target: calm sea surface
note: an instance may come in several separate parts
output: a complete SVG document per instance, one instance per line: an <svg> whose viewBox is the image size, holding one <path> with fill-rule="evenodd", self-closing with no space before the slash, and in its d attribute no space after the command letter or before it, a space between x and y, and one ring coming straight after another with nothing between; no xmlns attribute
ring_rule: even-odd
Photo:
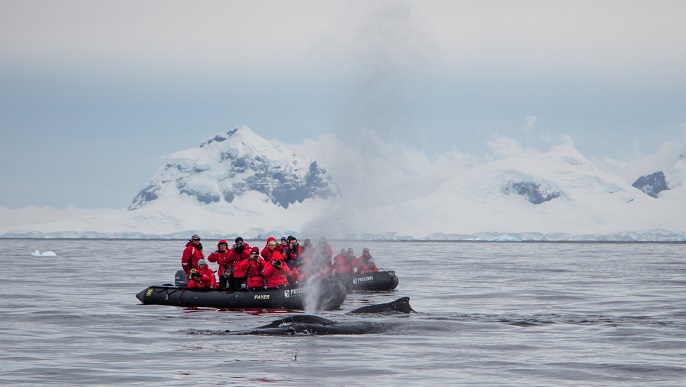
<svg viewBox="0 0 686 387"><path fill-rule="evenodd" d="M357 254L368 246L380 267L395 270L401 281L396 291L385 293L357 293L348 295L341 310L317 313L323 317L347 323L359 319L397 322L397 328L382 334L317 336L300 335L284 337L221 335L222 330L249 329L285 316L286 312L264 313L141 305L134 295L150 284L172 283L186 241L103 240L0 240L0 261L5 271L0 289L0 384L42 384L239 385L617 385L686 385L686 244L668 244L389 242L333 242L334 251L352 246ZM344 313L364 305L391 301L405 295L418 313L407 316L351 316ZM35 249L55 251L58 257L31 257Z"/></svg>

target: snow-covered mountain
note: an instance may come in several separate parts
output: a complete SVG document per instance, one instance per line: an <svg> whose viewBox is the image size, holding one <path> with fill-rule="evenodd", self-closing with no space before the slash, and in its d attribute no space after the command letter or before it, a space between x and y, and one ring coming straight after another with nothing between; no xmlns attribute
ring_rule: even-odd
<svg viewBox="0 0 686 387"><path fill-rule="evenodd" d="M183 196L192 199L199 205L230 205L248 195L263 195L264 200L286 209L294 203L301 203L307 199L325 199L339 195L338 189L324 169L318 165L316 161L307 162L293 154L281 146L275 145L257 135L249 127L241 126L226 133L220 134L201 144L199 148L184 150L171 155L161 169L145 188L139 191L128 210L137 210L155 201L168 201Z"/></svg>
<svg viewBox="0 0 686 387"><path fill-rule="evenodd" d="M185 238L196 232L207 238L225 238L240 235L247 238L265 238L270 235L293 235L316 238L323 234L330 238L389 239L564 240L686 240L686 221L682 215L686 209L686 189L681 182L686 176L686 165L683 157L664 169L665 183L668 188L651 196L652 191L634 186L614 175L602 171L570 145L555 146L545 152L526 151L479 163L468 168L436 168L424 178L416 176L416 160L395 160L394 176L405 180L389 181L387 173L365 179L365 192L374 193L374 200L357 201L337 186L337 175L326 171L345 171L345 157L337 157L343 167L325 169L314 160L308 161L262 138L243 126L214 137L194 148L172 154L150 181L135 197L128 211L80 217L58 222L0 229L0 236L59 237L144 237ZM350 184L350 177L381 170L377 166L338 177ZM377 180L380 187L370 187ZM352 154L344 149L342 154Z"/></svg>
<svg viewBox="0 0 686 387"><path fill-rule="evenodd" d="M621 179L597 169L592 163L570 145L552 147L548 152L532 154L494 161L480 165L458 176L447 179L439 189L423 198L407 202L397 212L407 213L420 212L435 222L425 225L425 233L440 235L447 229L459 234L486 233L493 231L510 234L547 235L536 239L556 239L555 235L576 235L570 239L590 239L597 235L614 235L645 234L662 230L668 233L686 230L686 223L675 213L671 213L667 208L681 203L662 203L648 196ZM400 231L414 234L409 227ZM441 202L448 205L434 205Z"/></svg>
<svg viewBox="0 0 686 387"><path fill-rule="evenodd" d="M204 142L198 147L174 153L167 158L160 169L134 198L128 210L104 215L86 216L45 224L16 227L8 232L0 229L0 234L6 236L97 237L140 238L185 238L195 233L225 238L227 234L260 235L272 229L280 234L301 229L313 217L328 207L330 201L340 200L339 191L331 176L315 161L309 161L295 155L282 146L274 144L259 136L246 126L241 126L227 132L219 134Z"/></svg>
<svg viewBox="0 0 686 387"><path fill-rule="evenodd" d="M632 185L650 196L657 198L673 196L671 192L662 192L680 188L686 179L686 149L679 154L677 158L672 164L667 166L663 169L650 174L639 177Z"/></svg>

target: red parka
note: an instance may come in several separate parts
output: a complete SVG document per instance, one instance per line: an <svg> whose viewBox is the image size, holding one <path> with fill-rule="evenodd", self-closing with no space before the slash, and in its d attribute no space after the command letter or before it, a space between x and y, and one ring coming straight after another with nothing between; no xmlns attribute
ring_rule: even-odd
<svg viewBox="0 0 686 387"><path fill-rule="evenodd" d="M281 255L282 249L274 237L269 237L265 245L260 254L262 258L263 258L265 262L269 262L272 258L272 256L274 252L278 252L280 256ZM269 249L269 243L272 241L277 242L274 249L272 250Z"/></svg>
<svg viewBox="0 0 686 387"><path fill-rule="evenodd" d="M347 253L342 253L334 256L333 270L333 274L339 276L348 276L353 274L353 266L349 262Z"/></svg>
<svg viewBox="0 0 686 387"><path fill-rule="evenodd" d="M245 278L246 276L244 272L238 269L242 261L249 259L250 253L250 247L246 244L244 249L241 253L237 253L234 249L231 249L226 259L223 263L224 265L233 267L234 272L234 278Z"/></svg>
<svg viewBox="0 0 686 387"><path fill-rule="evenodd" d="M217 284L216 283L216 279L213 270L206 266L205 269L201 269L195 268L196 271L200 274L200 278L196 280L190 279L187 286L189 288L216 288Z"/></svg>
<svg viewBox="0 0 686 387"><path fill-rule="evenodd" d="M282 285L289 285L288 277L291 273L291 272L286 263L281 259L277 259L275 254L273 258L273 260L266 264L264 270L263 274L266 279L267 283L267 288L275 288ZM272 263L277 260L283 261L282 262L281 268L277 268Z"/></svg>
<svg viewBox="0 0 686 387"><path fill-rule="evenodd" d="M295 248L290 246L287 248L282 250L282 256L285 262L294 267L296 264L300 262L300 258L302 255L302 246L296 244Z"/></svg>
<svg viewBox="0 0 686 387"><path fill-rule="evenodd" d="M207 258L208 261L218 263L219 267L218 268L217 275L222 278L223 272L229 268L226 265L219 262L228 262L228 257L229 253L228 246L226 240L220 240L217 245L217 251L213 252ZM219 245L226 244L228 249L224 252L219 252Z"/></svg>
<svg viewBox="0 0 686 387"><path fill-rule="evenodd" d="M330 262L332 255L333 257L333 250L326 240L322 237L319 242L315 248L317 250L317 254L327 258Z"/></svg>
<svg viewBox="0 0 686 387"><path fill-rule="evenodd" d="M186 245L186 247L182 255L181 261L183 270L187 275L191 268L197 268L197 263L200 259L204 259L204 255L202 251L197 248L193 241L189 241Z"/></svg>
<svg viewBox="0 0 686 387"><path fill-rule="evenodd" d="M264 288L264 279L263 272L265 264L261 258L257 257L256 259L249 259L242 261L239 265L239 270L245 274L247 278L246 285L249 289L258 288Z"/></svg>
<svg viewBox="0 0 686 387"><path fill-rule="evenodd" d="M365 257L364 255L359 257L355 261L355 273L360 274L364 274L373 272L377 272L379 271L377 267L374 262L374 259L370 256Z"/></svg>

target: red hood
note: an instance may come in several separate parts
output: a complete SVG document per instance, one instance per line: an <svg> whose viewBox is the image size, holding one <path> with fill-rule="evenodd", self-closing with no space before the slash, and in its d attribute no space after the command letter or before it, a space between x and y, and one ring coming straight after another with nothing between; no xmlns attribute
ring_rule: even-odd
<svg viewBox="0 0 686 387"><path fill-rule="evenodd" d="M267 241L266 242L265 247L268 246L270 241L272 241L276 242L276 239L273 237L268 237ZM278 243L277 241L277 245L278 247Z"/></svg>

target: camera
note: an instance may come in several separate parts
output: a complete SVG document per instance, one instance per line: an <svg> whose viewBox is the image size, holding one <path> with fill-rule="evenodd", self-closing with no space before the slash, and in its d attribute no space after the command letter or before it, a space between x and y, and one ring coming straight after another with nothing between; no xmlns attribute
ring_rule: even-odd
<svg viewBox="0 0 686 387"><path fill-rule="evenodd" d="M194 269L189 273L189 278L193 280L197 280L201 278L201 274Z"/></svg>
<svg viewBox="0 0 686 387"><path fill-rule="evenodd" d="M282 261L280 260L276 260L271 262L273 266L278 267L276 268L281 268L282 266Z"/></svg>

